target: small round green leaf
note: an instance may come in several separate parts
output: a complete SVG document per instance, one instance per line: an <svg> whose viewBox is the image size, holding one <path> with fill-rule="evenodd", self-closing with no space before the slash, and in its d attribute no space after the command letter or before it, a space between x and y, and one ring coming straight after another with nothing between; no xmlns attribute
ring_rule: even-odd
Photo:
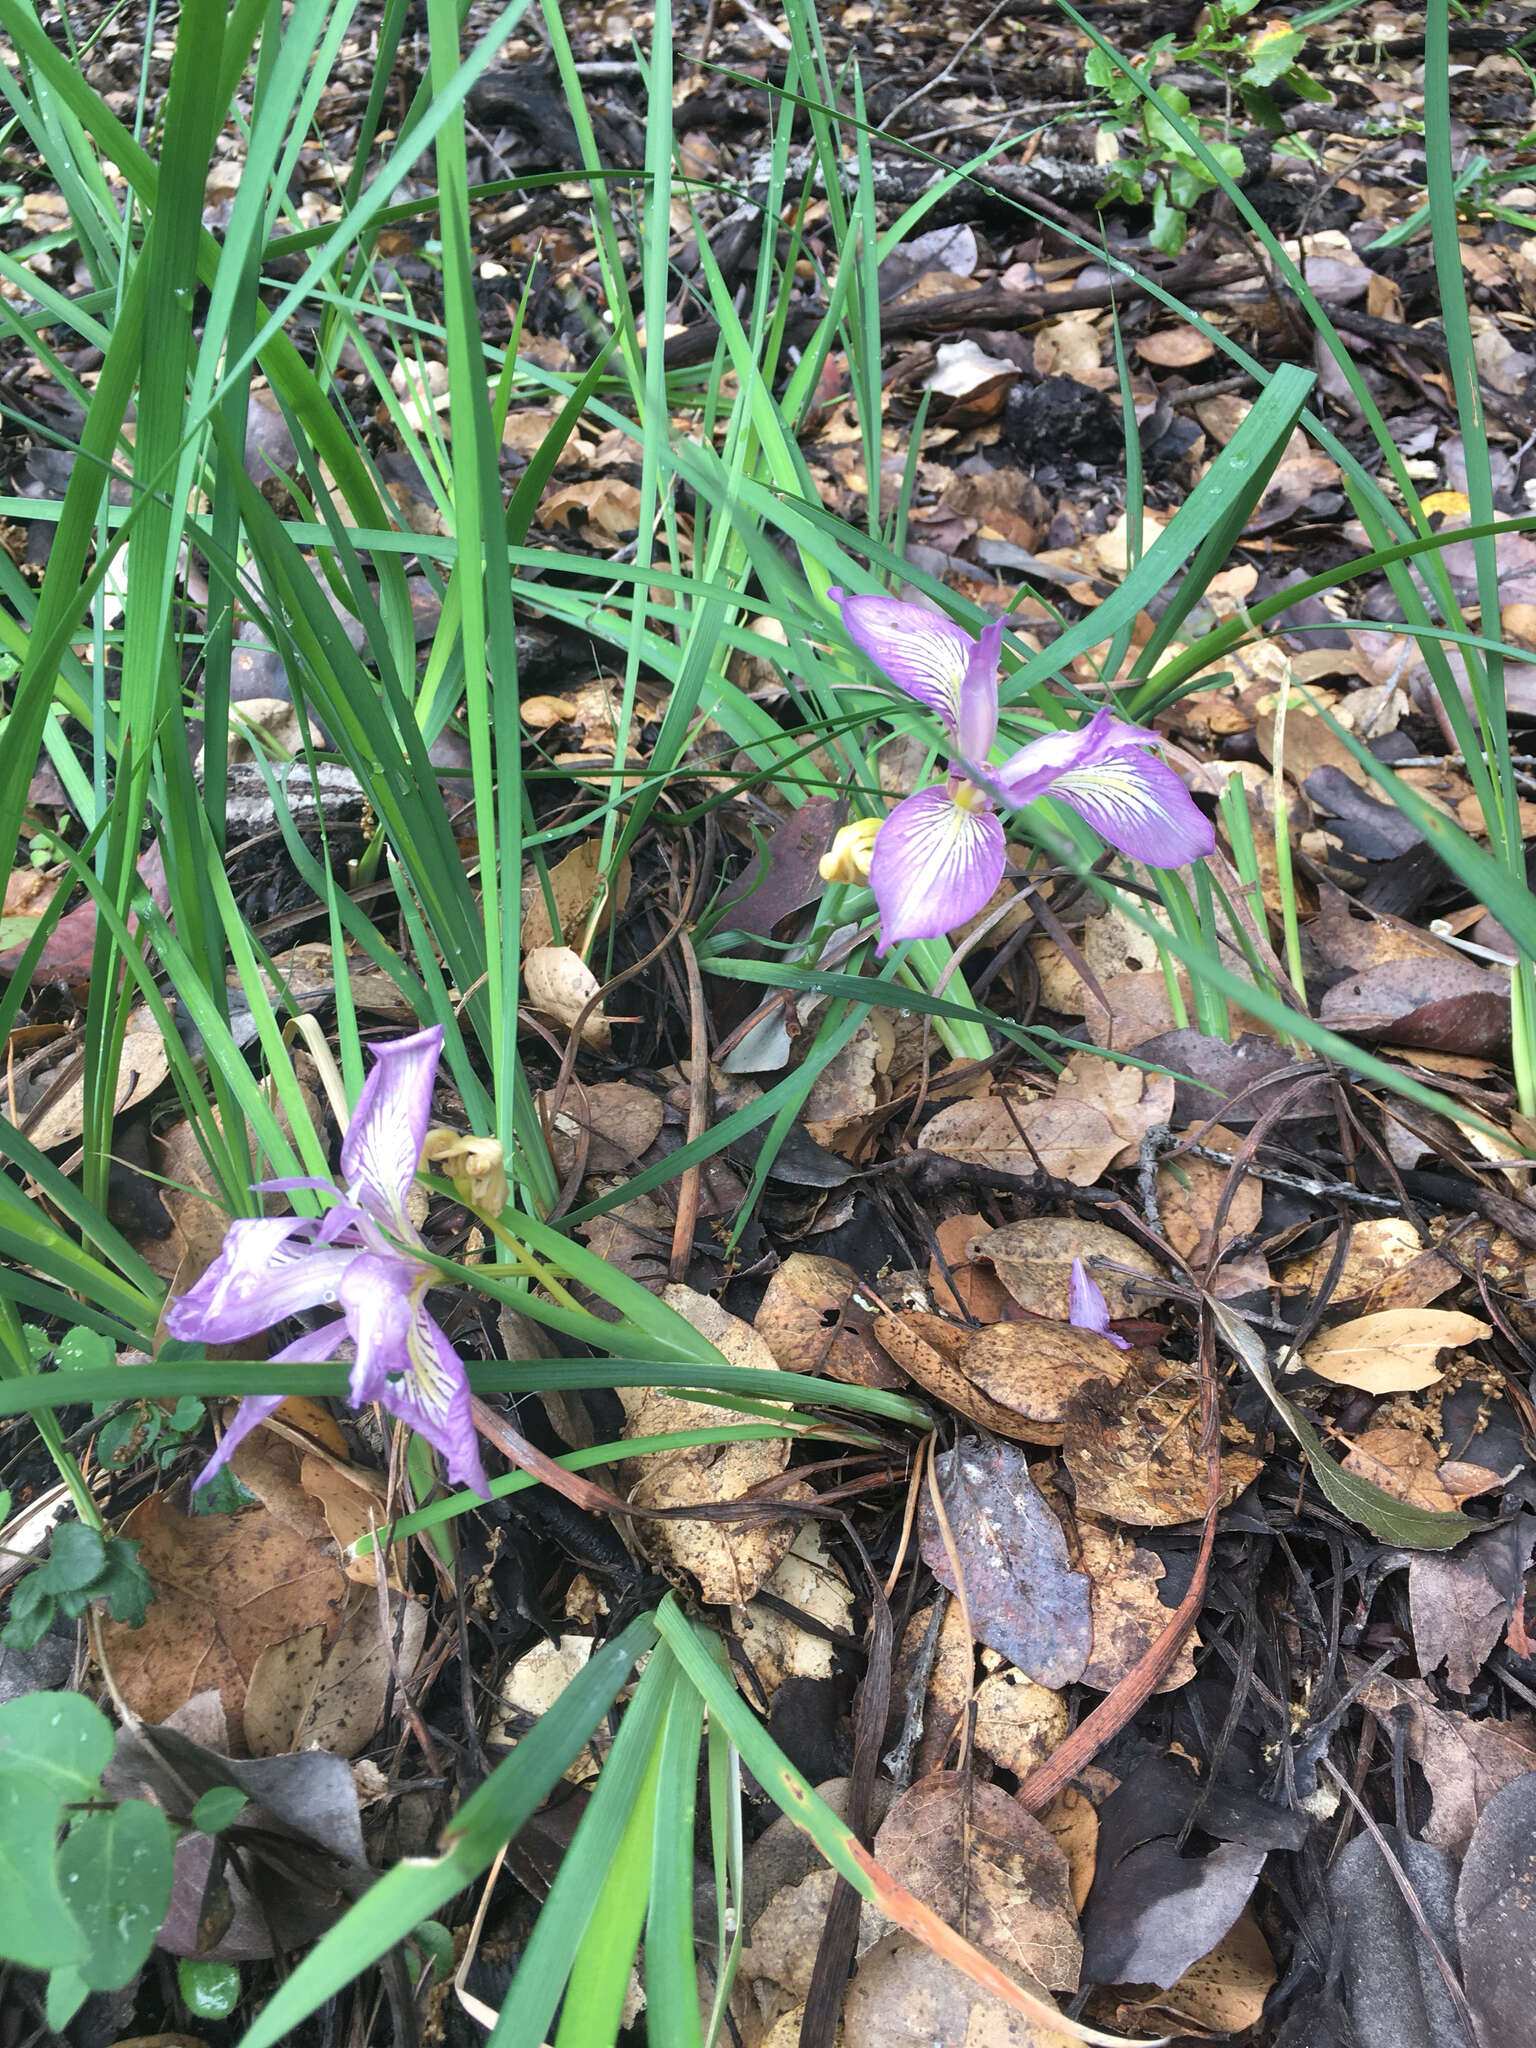
<svg viewBox="0 0 1536 2048"><path fill-rule="evenodd" d="M238 1968L232 1964L214 1960L182 1959L178 1966L178 1978L181 1997L191 2013L199 2019L222 2020L232 2012L240 1997L240 1978Z"/></svg>
<svg viewBox="0 0 1536 2048"><path fill-rule="evenodd" d="M219 1785L212 1788L198 1799L192 1811L191 1820L194 1827L207 1834L217 1834L233 1822L247 1803L247 1796L236 1787Z"/></svg>

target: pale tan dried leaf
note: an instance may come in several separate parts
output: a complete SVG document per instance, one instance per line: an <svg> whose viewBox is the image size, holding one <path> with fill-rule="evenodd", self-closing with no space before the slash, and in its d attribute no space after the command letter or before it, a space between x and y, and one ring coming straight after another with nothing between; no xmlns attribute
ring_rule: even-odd
<svg viewBox="0 0 1536 2048"><path fill-rule="evenodd" d="M1117 2023L1133 2031L1163 2029L1180 2033L1207 2032L1217 2036L1238 2036L1257 2026L1278 1973L1264 1936L1247 1908L1215 1948L1185 1971L1172 1987L1141 2003L1122 2003L1117 2009Z"/></svg>
<svg viewBox="0 0 1536 2048"><path fill-rule="evenodd" d="M1109 1694L1163 1631L1172 1615L1172 1608L1163 1604L1157 1589L1166 1569L1156 1553L1138 1548L1126 1536L1079 1515L1077 1527L1080 1549L1078 1567L1091 1581L1092 1649L1081 1682ZM1155 1691L1172 1693L1193 1680L1196 1674L1191 1644L1187 1639Z"/></svg>
<svg viewBox="0 0 1536 2048"><path fill-rule="evenodd" d="M1088 1053L1073 1054L1056 1080L1055 1100L1082 1100L1101 1112L1121 1141L1121 1149L1109 1163L1110 1170L1137 1163L1142 1138L1151 1127L1167 1124L1173 1112L1176 1084L1171 1074L1155 1074Z"/></svg>
<svg viewBox="0 0 1536 2048"><path fill-rule="evenodd" d="M957 1773L935 1772L900 1796L876 1834L873 1854L888 1874L1006 1970L1057 1990L1076 1989L1082 1952L1064 1855L1047 1831L999 1787Z"/></svg>
<svg viewBox="0 0 1536 2048"><path fill-rule="evenodd" d="M1214 354L1215 344L1211 337L1191 326L1181 325L1157 331L1137 339L1136 351L1142 360L1160 368L1186 368L1208 359Z"/></svg>
<svg viewBox="0 0 1536 2048"><path fill-rule="evenodd" d="M638 1525L649 1556L692 1572L709 1602L741 1607L758 1592L790 1547L798 1526L795 1521L748 1509L741 1517L725 1520L679 1519ZM741 1501L751 1490L777 1478L787 1465L790 1447L787 1438L692 1448L621 1461L620 1476L635 1504L652 1508L694 1506ZM768 1345L752 1328L697 1291L673 1284L662 1297L721 1351L728 1362L771 1372L778 1369ZM688 1402L661 1389L620 1389L626 1415L626 1438L739 1422L737 1411ZM799 1483L773 1496L774 1502L805 1499L810 1489Z"/></svg>
<svg viewBox="0 0 1536 2048"><path fill-rule="evenodd" d="M1079 378L1084 371L1097 372L1100 366L1102 336L1090 320L1082 315L1069 315L1046 323L1034 335L1035 368L1040 376L1062 375Z"/></svg>
<svg viewBox="0 0 1536 2048"><path fill-rule="evenodd" d="M603 872L601 840L593 839L580 843L548 870L548 884L564 943L581 942L604 931L627 900L630 884L630 864L626 856L610 881ZM522 889L522 944L524 952L554 944L554 932L544 885L533 867L524 870ZM601 895L598 914L589 931L589 918Z"/></svg>
<svg viewBox="0 0 1536 2048"><path fill-rule="evenodd" d="M549 1096L541 1093L536 1099L549 1139L552 1158L562 1178L574 1168L583 1134L587 1140L586 1172L603 1175L633 1172L637 1162L658 1137L665 1117L660 1096L633 1083L620 1081L599 1083L566 1090L560 1111L552 1117L548 1113Z"/></svg>
<svg viewBox="0 0 1536 2048"><path fill-rule="evenodd" d="M833 1673L834 1645L828 1637L803 1628L789 1615L760 1599L747 1604L738 1627L739 1641L766 1695L771 1697L786 1678L829 1679ZM808 1522L765 1583L764 1591L824 1628L846 1634L852 1621L853 1596L840 1567L828 1552L822 1525Z"/></svg>
<svg viewBox="0 0 1536 2048"><path fill-rule="evenodd" d="M1379 1394L1414 1391L1434 1384L1442 1375L1438 1361L1442 1352L1491 1336L1492 1326L1462 1312L1424 1308L1378 1310L1321 1333L1303 1350L1303 1361L1310 1370L1333 1383Z"/></svg>
<svg viewBox="0 0 1536 2048"><path fill-rule="evenodd" d="M1039 1171L1084 1186L1094 1185L1123 1144L1104 1113L1086 1102L1073 1100L1018 1102L995 1096L948 1105L923 1128L924 1147L945 1156L995 1171L1029 1174Z"/></svg>
<svg viewBox="0 0 1536 2048"><path fill-rule="evenodd" d="M1046 1761L1070 1730L1065 1694L1037 1683L1011 1665L985 1678L976 1689L975 1744L999 1766L1021 1779ZM1095 1683L1084 1672L1085 1682Z"/></svg>
<svg viewBox="0 0 1536 2048"><path fill-rule="evenodd" d="M545 946L532 949L524 959L524 977L529 1005L569 1029L573 1027L600 986L592 972L578 954L568 946ZM582 1041L593 1051L607 1052L611 1045L611 1027L599 1003L590 1011L582 1027Z"/></svg>

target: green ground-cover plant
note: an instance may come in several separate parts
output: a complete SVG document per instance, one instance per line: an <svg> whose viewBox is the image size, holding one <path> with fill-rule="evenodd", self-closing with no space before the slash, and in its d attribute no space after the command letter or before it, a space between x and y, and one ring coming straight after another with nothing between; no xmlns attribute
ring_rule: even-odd
<svg viewBox="0 0 1536 2048"><path fill-rule="evenodd" d="M735 787L767 786L792 807L832 785L873 819L881 808L871 720L935 740L917 709L880 690L842 631L828 588L892 592L903 582L976 633L987 622L903 557L920 420L901 488L881 485L879 264L965 178L950 164L930 192L882 231L858 79L834 72L812 0L791 0L753 290L739 306L677 165L669 11L642 54L652 118L640 171L601 161L559 6L515 0L467 52L449 0L428 0L429 76L394 134L379 142L403 4L385 9L377 68L338 219L307 229L291 214L288 186L352 16L348 0L183 8L165 104L121 121L46 33L29 0L0 0L18 62L0 72L14 140L47 166L68 206L90 289L67 299L22 260L36 249L0 254L0 324L76 402L83 418L68 486L57 505L0 500L0 513L57 522L40 589L0 550L0 637L18 664L0 753L0 844L19 838L41 748L65 781L75 832L37 846L68 873L0 1007L8 1031L35 963L70 900L94 903L84 1107L77 1175L0 1118L0 1414L32 1413L75 1498L79 1534L22 1586L68 1604L107 1596L110 1539L51 1412L55 1405L274 1392L264 1360L210 1363L196 1346L162 1342L163 1284L107 1214L118 1062L131 1004L147 1006L163 1033L180 1107L231 1216L255 1216L254 1181L331 1178L327 1138L294 1066L296 1004L232 889L222 799L236 630L255 626L279 656L299 710L325 731L296 760L261 762L275 820L339 959L352 947L390 979L422 1027L442 1026L444 1057L472 1128L502 1144L512 1185L493 1265L461 1266L421 1248L445 1283L523 1311L591 1358L468 1361L476 1391L667 1384L736 1410L743 1420L626 1444L624 1454L788 1433L872 1447L932 1420L919 1402L727 1366L693 1328L571 1234L577 1224L764 1130L741 1229L818 1074L873 1006L925 1011L954 1054L985 1059L1006 1039L1050 1067L1064 1049L1056 1036L991 1015L944 937L874 955L873 902L850 886L837 914L860 942L833 964L821 929L783 958L745 958L727 913L703 891L690 907L703 971L828 996L808 1053L759 1098L615 1192L551 1220L557 1191L517 1027L525 863L537 878L577 839L597 836L604 869L723 799L696 793L695 736L710 719L737 749ZM459 1812L443 1855L387 1874L283 1985L244 2038L271 2042L478 1877L543 1799L650 1652L619 1737L493 2038L543 2041L565 1996L556 2039L609 2040L641 1937L656 2039L716 2037L741 1932L739 1778L743 1762L854 1886L898 1903L849 1833L791 1771L726 1676L709 1632L670 1602L605 1644L550 1714ZM1387 424L1292 258L1245 202L1230 149L1088 23L1094 80L1157 151L1167 247L1173 218L1223 190L1351 381L1396 497L1330 432L1307 370L1269 371L1189 313L1259 385L1242 429L1116 590L1037 652L1004 637L1003 732L1014 741L1075 724L1099 701L1060 680L1075 658L1108 641L1115 679L1138 612L1168 595L1115 706L1144 721L1297 598L1295 589L1211 632L1198 629L1207 584L1233 549L1298 423L1340 462L1372 551L1311 586L1385 572L1417 637L1490 823L1488 851L1354 744L1361 766L1528 950L1536 947L1495 636L1497 536L1456 235L1444 0L1430 6L1429 206L1468 465L1483 630L1472 631ZM469 187L463 102L513 32L539 23L565 91L587 179L609 327L585 374L562 375L481 337L473 261L473 210L505 188ZM1227 998L1342 1068L1461 1118L1466 1112L1309 1015L1293 946L1285 968L1253 936L1258 880L1235 789L1225 802L1248 926L1220 876L1202 867L1164 884L1165 925L1098 863L1101 844L1066 812L1037 828L1050 858L1119 905L1190 975L1194 1022L1224 1034ZM517 614L532 606L611 651L622 676L612 763L588 784L586 807L552 818L518 718ZM639 471L639 520L632 556L558 556L533 538L544 483L579 422L632 439ZM392 922L350 893L293 822L293 781L329 762L350 769L377 830L359 872L389 889ZM796 433L840 350L863 436L868 503L859 529L822 505ZM441 532L404 532L336 371L349 343L419 467ZM801 231L811 181L791 170L797 117L825 198L836 264L822 278L825 311L793 361L786 342L787 276L809 245ZM700 368L670 371L661 342L673 287L673 206L695 208L699 288L716 320L714 355ZM441 316L386 297L374 243L387 224L430 224L440 264ZM266 381L296 450L286 494L261 489L243 460L253 375ZM465 863L428 751L451 724L469 748L476 845ZM219 236L201 225L206 166L235 106L245 169ZM556 419L525 476L503 490L500 427L510 405L553 406ZM693 1927L694 1798L704 1748L717 1926ZM92 1333L102 1357L41 1373L20 1316ZM1536 1111L1536 999L1523 963L1515 978L1515 1070L1523 1108ZM446 423L391 384L379 338L408 366L431 358L448 372ZM335 1040L344 1103L365 1081L364 1045L345 972L336 976ZM1189 59L1239 65L1242 8L1213 10ZM396 1533L449 1533L473 1495L430 1498L431 1473ZM790 700L771 714L731 680L745 651L780 668ZM642 679L667 691L659 727L637 779L632 759ZM284 1390L342 1396L346 1372L330 1363L282 1367ZM1394 1528L1390 1503L1362 1482L1333 1497L1358 1520ZM165 901L155 902L135 872L147 824L165 862ZM419 660L407 564L442 610ZM699 2021L695 1942L711 1949L718 1986L714 2026ZM1296 53L1283 39L1238 82L1262 93ZM89 388L60 360L65 341L101 348ZM181 609L188 563L208 590L194 627ZM575 1284L618 1312L606 1321L571 1298ZM569 1455L571 1471L617 1454L614 1445ZM396 200L405 179L431 182L430 200ZM295 1214L318 1217L314 1189L294 1188ZM33 1943L24 1960L80 1969ZM1462 650L1470 705L1444 655ZM311 352L287 327L313 313Z"/></svg>

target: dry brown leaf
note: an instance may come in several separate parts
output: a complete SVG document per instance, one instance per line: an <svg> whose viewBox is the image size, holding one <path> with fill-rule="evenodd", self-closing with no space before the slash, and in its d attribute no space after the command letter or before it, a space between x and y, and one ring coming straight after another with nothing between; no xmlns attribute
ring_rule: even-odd
<svg viewBox="0 0 1536 2048"><path fill-rule="evenodd" d="M1132 1239L1104 1224L1074 1219L1029 1219L978 1235L970 1242L970 1256L990 1261L1015 1301L1036 1316L1066 1324L1070 1315L1069 1283L1073 1259L1081 1257L1104 1293L1112 1320L1137 1317L1157 1293L1134 1291L1118 1273L1091 1263L1098 1258L1154 1280L1162 1277L1159 1264Z"/></svg>
<svg viewBox="0 0 1536 2048"><path fill-rule="evenodd" d="M1064 1425L1063 1458L1075 1482L1077 1503L1094 1513L1137 1526L1167 1526L1199 1518L1205 1509L1206 1459L1200 1448L1199 1390L1194 1374L1141 1353L1118 1388L1099 1378L1087 1382L1070 1401ZM1227 1507L1261 1470L1261 1461L1245 1451L1223 1448L1220 1504Z"/></svg>
<svg viewBox="0 0 1536 2048"><path fill-rule="evenodd" d="M1157 1198L1164 1231L1171 1246L1199 1272L1207 1267L1217 1251L1258 1230L1262 1207L1262 1184L1253 1172L1245 1173L1227 1207L1219 1239L1214 1228L1219 1205L1234 1170L1212 1161L1178 1155L1160 1164L1157 1177ZM1177 1135L1194 1136L1207 1148L1236 1155L1241 1147L1241 1138L1220 1126L1201 1126Z"/></svg>
<svg viewBox="0 0 1536 2048"><path fill-rule="evenodd" d="M1396 1499L1437 1512L1455 1512L1460 1502L1443 1482L1438 1472L1439 1457L1432 1445L1420 1434L1405 1428L1383 1425L1346 1440L1351 1446L1341 1461L1345 1469L1373 1483Z"/></svg>
<svg viewBox="0 0 1536 2048"><path fill-rule="evenodd" d="M1382 1217L1356 1224L1351 1232L1344 1262L1330 1301L1331 1308L1357 1302L1363 1313L1379 1309L1424 1307L1461 1282L1461 1273L1431 1246L1422 1245L1415 1227L1404 1218ZM1336 1232L1312 1253L1285 1266L1280 1279L1285 1291L1312 1294L1321 1286L1331 1264L1336 1241Z"/></svg>
<svg viewBox="0 0 1536 2048"><path fill-rule="evenodd" d="M1010 2009L912 1936L897 1931L884 1936L861 1957L858 1973L844 1995L841 2048L932 2048L932 2043L956 2044L956 2048L1073 2048L1072 2036ZM798 2034L775 2039L771 2048L791 2048Z"/></svg>
<svg viewBox="0 0 1536 2048"><path fill-rule="evenodd" d="M1003 1318L1011 1299L991 1268L967 1259L966 1246L976 1234L990 1227L980 1213L970 1212L946 1219L937 1226L935 1235L951 1279L947 1280L937 1255L929 1261L929 1287L935 1305L944 1315L965 1316L976 1323L990 1324Z"/></svg>
<svg viewBox="0 0 1536 2048"><path fill-rule="evenodd" d="M1018 1102L994 1096L950 1104L931 1119L922 1132L925 1149L997 1172L1031 1174L1039 1171L1083 1186L1094 1185L1123 1144L1103 1112L1080 1100Z"/></svg>
<svg viewBox="0 0 1536 2048"><path fill-rule="evenodd" d="M1080 1515L1076 1523L1079 1542L1078 1568L1089 1576L1091 1584L1092 1650L1080 1682L1106 1693L1113 1690L1168 1625L1173 1609L1163 1603L1156 1589L1166 1570L1156 1553L1138 1548L1123 1534ZM1197 1675L1190 1640L1186 1640L1155 1691L1172 1693L1191 1681Z"/></svg>
<svg viewBox="0 0 1536 2048"><path fill-rule="evenodd" d="M604 476L567 484L546 492L537 510L538 522L548 530L561 525L570 533L582 533L589 542L600 546L606 541L617 543L633 539L639 528L640 494L636 486L615 476Z"/></svg>
<svg viewBox="0 0 1536 2048"><path fill-rule="evenodd" d="M1036 331L1033 344L1036 371L1042 377L1061 375L1081 379L1084 371L1096 372L1100 369L1101 336L1090 320L1082 315L1069 315L1049 322Z"/></svg>
<svg viewBox="0 0 1536 2048"><path fill-rule="evenodd" d="M162 1722L196 1692L216 1687L228 1718L234 1753L244 1748L241 1715L251 1675L263 1651L315 1625L331 1636L339 1626L349 1588L336 1560L263 1507L234 1516L188 1517L178 1512L163 1494L152 1494L131 1511L120 1533L141 1543L140 1561L156 1588L144 1625L136 1629L109 1619L102 1623L104 1646L123 1697L146 1721Z"/></svg>
<svg viewBox="0 0 1536 2048"><path fill-rule="evenodd" d="M381 1726L392 1676L389 1648L384 1641L377 1596L372 1587L354 1587L335 1640L327 1649L322 1628L315 1627L265 1652L252 1673L245 1710L247 1740L253 1756L270 1756L314 1748L347 1758L358 1755ZM397 1593L390 1595L390 1621L396 1668L409 1681L426 1640L426 1607Z"/></svg>
<svg viewBox="0 0 1536 2048"><path fill-rule="evenodd" d="M1069 1733L1069 1718L1064 1693L1045 1687L1010 1665L984 1678L976 1690L975 1743L996 1765L1022 1779L1045 1761Z"/></svg>
<svg viewBox="0 0 1536 2048"><path fill-rule="evenodd" d="M121 1114L152 1094L170 1071L165 1035L147 1008L140 1006L130 1013L118 1065L118 1077L114 1097L114 1113ZM51 1101L46 1100L39 1113L22 1118L22 1129L36 1147L44 1151L75 1142L83 1130L84 1090L83 1065L77 1057L70 1062L70 1077Z"/></svg>
<svg viewBox="0 0 1536 2048"><path fill-rule="evenodd" d="M790 1548L798 1523L771 1514L766 1508L727 1520L682 1519L638 1524L648 1555L693 1573L707 1602L740 1607L753 1598ZM789 1461L787 1438L698 1447L624 1460L618 1469L637 1507L686 1507L739 1501L752 1490L778 1478ZM778 1369L770 1348L754 1330L709 1298L685 1286L667 1286L663 1298L722 1352L728 1362L771 1372ZM626 1438L738 1422L738 1411L691 1403L660 1389L628 1388L619 1390L626 1414ZM774 1503L802 1500L810 1490L801 1483L773 1494Z"/></svg>
<svg viewBox="0 0 1536 2048"><path fill-rule="evenodd" d="M562 1179L574 1168L582 1135L587 1139L586 1171L596 1174L630 1173L659 1135L665 1117L661 1097L632 1083L619 1081L568 1089L558 1115L549 1116L549 1096L542 1093L535 1099L549 1139L551 1156Z"/></svg>
<svg viewBox="0 0 1536 2048"><path fill-rule="evenodd" d="M554 931L548 902L552 897L563 943L585 943L608 927L615 912L623 908L630 887L630 862L624 858L609 884L601 866L602 842L596 838L580 843L547 871L548 896L535 868L525 868L522 886L522 945L524 952L554 944ZM589 926L590 915L601 893L597 921Z"/></svg>
<svg viewBox="0 0 1536 2048"><path fill-rule="evenodd" d="M1027 1441L1050 1445L1061 1444L1063 1418L1070 1398L1085 1381L1094 1377L1117 1383L1124 1377L1128 1354L1104 1336L1063 1323L1035 1321L1000 1323L976 1333L962 1357L962 1366L967 1378L992 1400L1021 1418L1011 1433Z"/></svg>
<svg viewBox="0 0 1536 2048"><path fill-rule="evenodd" d="M1279 1973L1264 1938L1250 1910L1246 1908L1216 1947L1189 1968L1171 1988L1142 2003L1123 2003L1116 2010L1116 2023L1133 2031L1163 2028L1181 2033L1199 2031L1221 2036L1239 2035L1256 2026Z"/></svg>
<svg viewBox="0 0 1536 2048"><path fill-rule="evenodd" d="M1074 1053L1056 1080L1055 1100L1084 1101L1102 1113L1121 1142L1121 1150L1108 1163L1111 1169L1137 1164L1141 1140L1150 1127L1167 1123L1172 1115L1176 1085L1172 1074L1155 1074L1088 1053Z"/></svg>
<svg viewBox="0 0 1536 2048"><path fill-rule="evenodd" d="M642 1194L576 1227L577 1233L598 1257L657 1293L668 1281L675 1216L656 1195Z"/></svg>
<svg viewBox="0 0 1536 2048"><path fill-rule="evenodd" d="M1208 335L1191 326L1179 325L1137 338L1136 351L1142 360L1160 368L1186 368L1208 359L1215 353L1215 343Z"/></svg>
<svg viewBox="0 0 1536 2048"><path fill-rule="evenodd" d="M1492 1326L1462 1312L1424 1308L1397 1308L1373 1312L1321 1333L1304 1349L1302 1360L1311 1371L1330 1382L1378 1394L1409 1392L1433 1385L1442 1375L1437 1362L1442 1352L1492 1335Z"/></svg>
<svg viewBox="0 0 1536 2048"><path fill-rule="evenodd" d="M1021 1417L993 1400L970 1382L960 1365L968 1349L971 1333L937 1317L914 1310L880 1317L873 1326L874 1337L904 1374L936 1399L995 1434L1015 1438L1021 1435Z"/></svg>
<svg viewBox="0 0 1536 2048"><path fill-rule="evenodd" d="M799 1252L790 1254L771 1277L754 1320L754 1329L764 1338L781 1370L830 1377L849 1384L892 1387L904 1382L872 1336L875 1313L858 1302L859 1281L852 1268L837 1260Z"/></svg>
<svg viewBox="0 0 1536 2048"><path fill-rule="evenodd" d="M1041 934L1034 934L1027 943L1040 983L1040 1003L1042 1008L1070 1017L1082 1017L1089 994L1078 972L1054 941Z"/></svg>
<svg viewBox="0 0 1536 2048"><path fill-rule="evenodd" d="M1422 1831L1423 1839L1459 1858L1464 1855L1479 1817L1493 1795L1514 1779L1536 1769L1536 1724L1527 1710L1514 1708L1505 1719L1476 1718L1439 1706L1429 1686L1419 1679L1394 1679L1383 1675L1369 1681L1360 1694L1362 1704L1384 1720L1383 1737L1389 1737L1393 1710L1404 1709L1407 1753L1422 1767L1433 1796L1433 1809Z"/></svg>
<svg viewBox="0 0 1536 2048"><path fill-rule="evenodd" d="M1081 1914L1092 1886L1096 1866L1099 1831L1098 1813L1092 1799L1073 1784L1065 1787L1036 1817L1062 1850L1068 1865L1069 1883L1074 1909Z"/></svg>
<svg viewBox="0 0 1536 2048"><path fill-rule="evenodd" d="M896 1801L876 1835L873 1853L885 1871L1011 1974L1056 1990L1076 1989L1082 1952L1064 1854L1046 1830L999 1787L957 1773L936 1772L916 1783Z"/></svg>
<svg viewBox="0 0 1536 2048"><path fill-rule="evenodd" d="M594 975L577 953L568 946L540 946L528 952L523 963L528 1004L567 1028L572 1028L600 987ZM582 1026L582 1041L593 1051L606 1053L611 1048L611 1027L599 1003L592 1008Z"/></svg>
<svg viewBox="0 0 1536 2048"><path fill-rule="evenodd" d="M834 1056L813 1083L801 1114L804 1127L812 1141L845 1157L857 1158L868 1130L870 1115L888 1095L881 1082L889 1069L895 1044L894 1023L889 1011L874 1010L860 1024L852 1037Z"/></svg>

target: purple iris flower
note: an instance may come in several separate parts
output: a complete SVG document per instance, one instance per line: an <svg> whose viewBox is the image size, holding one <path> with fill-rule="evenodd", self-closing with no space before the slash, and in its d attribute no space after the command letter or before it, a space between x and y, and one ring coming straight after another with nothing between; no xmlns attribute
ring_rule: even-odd
<svg viewBox="0 0 1536 2048"><path fill-rule="evenodd" d="M1214 831L1174 771L1144 749L1162 743L1159 733L1116 723L1105 709L1079 731L1049 733L1024 745L996 768L987 764L999 727L998 672L1003 626L995 621L976 639L951 620L918 606L875 595L846 596L835 586L830 591L852 640L894 684L938 716L952 742L948 778L901 801L879 827L867 875L881 915L881 954L900 941L941 937L980 913L1002 878L1006 862L1005 837L993 804L1016 809L1048 794L1068 804L1117 850L1149 866L1169 869L1214 852Z"/></svg>
<svg viewBox="0 0 1536 2048"><path fill-rule="evenodd" d="M341 1315L276 1352L270 1363L329 1360L348 1339L354 1348L348 1398L354 1407L376 1400L443 1453L451 1480L487 1496L464 1364L423 1303L437 1271L411 1252L423 1243L405 1211L427 1134L443 1029L435 1027L378 1048L340 1150L344 1191L327 1181L299 1177L261 1183L260 1192L314 1187L342 1195L321 1219L281 1218L237 1219L230 1223L219 1255L192 1289L168 1306L164 1326L176 1339L228 1345L252 1337L303 1311L335 1304ZM280 1394L244 1398L217 1451L194 1483L202 1486L221 1468L244 1437L288 1398Z"/></svg>
<svg viewBox="0 0 1536 2048"><path fill-rule="evenodd" d="M1081 1258L1073 1258L1069 1281L1069 1322L1072 1326L1101 1335L1114 1346L1123 1349L1132 1348L1129 1342L1111 1330L1107 1298L1088 1272Z"/></svg>

